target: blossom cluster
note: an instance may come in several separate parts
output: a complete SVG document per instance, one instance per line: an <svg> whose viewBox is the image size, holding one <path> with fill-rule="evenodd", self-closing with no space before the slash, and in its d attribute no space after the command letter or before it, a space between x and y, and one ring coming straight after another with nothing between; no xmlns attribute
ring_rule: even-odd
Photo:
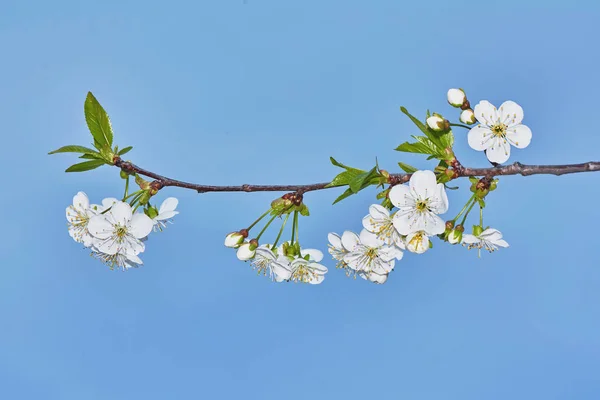
<svg viewBox="0 0 600 400"><path fill-rule="evenodd" d="M179 213L175 209L178 203L177 199L172 197L165 200L156 214L151 218L145 213L140 212L136 213L128 203L112 198L105 198L101 204L91 204L87 195L83 192L78 192L73 199L73 204L66 208L66 214L69 234L76 242L81 243L92 251L92 255L102 261L112 269L117 268L124 270L142 265L143 263L139 256L145 249L145 242L152 231L162 230L171 219Z"/></svg>
<svg viewBox="0 0 600 400"><path fill-rule="evenodd" d="M323 259L323 253L316 249L303 249L298 242L287 241L278 246L270 244L257 245L256 240L246 241L243 231L230 233L225 240L225 246L237 249L237 258L243 261L249 261L258 274L262 274L277 282L290 281L303 283L318 284L324 281L324 275L329 271L326 267L318 263Z"/></svg>

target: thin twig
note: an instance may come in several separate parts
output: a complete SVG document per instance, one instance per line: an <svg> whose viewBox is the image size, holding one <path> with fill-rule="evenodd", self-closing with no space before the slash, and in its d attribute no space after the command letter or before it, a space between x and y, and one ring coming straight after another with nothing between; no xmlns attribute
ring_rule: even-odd
<svg viewBox="0 0 600 400"><path fill-rule="evenodd" d="M305 193L305 192L328 189L328 182L300 185L256 185L244 184L237 186L204 185L185 182L169 178L144 169L132 163L116 157L113 164L128 173L136 173L154 179L154 186L158 189L168 186L180 187L194 190L199 193L216 192L246 192L271 191L275 192L284 191ZM468 168L458 164L455 170L455 179L460 177L481 176L491 177L502 175L521 175L526 176L540 174L560 175L574 173L600 171L600 162L588 162L579 164L557 165L526 165L516 162L510 165L487 168ZM389 182L394 185L407 182L412 174L390 174Z"/></svg>

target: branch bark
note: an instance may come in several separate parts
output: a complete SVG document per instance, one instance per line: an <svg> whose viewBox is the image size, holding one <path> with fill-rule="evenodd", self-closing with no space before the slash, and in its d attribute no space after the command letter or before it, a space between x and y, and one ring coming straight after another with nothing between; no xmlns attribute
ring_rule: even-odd
<svg viewBox="0 0 600 400"><path fill-rule="evenodd" d="M124 161L116 156L113 164L127 173L136 173L154 179L153 185L158 189L169 186L178 187L195 190L199 193L216 192L253 192L264 191L275 192L284 191L304 193L311 191L321 190L331 188L326 186L331 182L326 182L301 185L256 185L244 184L236 186L201 185L172 179L144 169L128 161ZM488 177L512 175L520 175L525 176L541 174L559 175L584 172L600 171L600 162L589 162L578 164L554 165L526 165L516 162L510 165L487 168L468 168L461 165L455 169L455 178L477 176ZM412 174L390 174L390 183L393 185L407 182Z"/></svg>

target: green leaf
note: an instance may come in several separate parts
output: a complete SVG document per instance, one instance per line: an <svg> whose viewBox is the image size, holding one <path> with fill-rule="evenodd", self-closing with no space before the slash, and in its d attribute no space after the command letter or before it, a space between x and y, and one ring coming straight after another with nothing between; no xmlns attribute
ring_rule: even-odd
<svg viewBox="0 0 600 400"><path fill-rule="evenodd" d="M83 146L73 145L68 145L60 148L56 150L49 152L48 154L64 153L68 152L81 153L92 153L96 152L92 149Z"/></svg>
<svg viewBox="0 0 600 400"><path fill-rule="evenodd" d="M434 142L435 146L440 148L444 147L439 139L437 135L418 119L409 113L405 107L400 107L401 111L410 118L413 123L423 132L430 141Z"/></svg>
<svg viewBox="0 0 600 400"><path fill-rule="evenodd" d="M342 172L335 177L326 187L331 187L347 185L358 175L366 171L347 166L339 162L332 157L330 157L330 160L333 165L346 169L346 171Z"/></svg>
<svg viewBox="0 0 600 400"><path fill-rule="evenodd" d="M98 160L103 160L102 156L98 153L97 152L94 152L90 153L86 153L80 156L79 158L83 159Z"/></svg>
<svg viewBox="0 0 600 400"><path fill-rule="evenodd" d="M432 154L435 150L426 145L425 145L421 143L414 143L404 142L395 149L397 151L412 153L427 154Z"/></svg>
<svg viewBox="0 0 600 400"><path fill-rule="evenodd" d="M110 150L113 140L113 134L110 120L108 115L104 109L90 91L88 92L84 107L85 116L88 127L95 141L95 144L98 150L106 149L107 148Z"/></svg>
<svg viewBox="0 0 600 400"><path fill-rule="evenodd" d="M120 150L117 154L121 156L122 155L126 154L127 153L131 150L132 150L133 147L131 146L127 146L129 147L126 147Z"/></svg>
<svg viewBox="0 0 600 400"><path fill-rule="evenodd" d="M356 193L373 183L374 178L379 178L380 174L377 172L377 168L375 167L369 171L355 176L353 180L349 182L349 186L352 191ZM378 180L374 183L378 183Z"/></svg>
<svg viewBox="0 0 600 400"><path fill-rule="evenodd" d="M409 165L402 162L398 162L399 167L404 171L407 173L413 173L417 171L418 171L418 169L414 167Z"/></svg>
<svg viewBox="0 0 600 400"><path fill-rule="evenodd" d="M82 163L75 164L67 168L65 172L81 172L95 169L105 164L105 162L101 160L89 160L91 161L80 162Z"/></svg>
<svg viewBox="0 0 600 400"><path fill-rule="evenodd" d="M350 196L356 194L350 189L345 189L347 190L343 192L332 204L335 204L344 199Z"/></svg>

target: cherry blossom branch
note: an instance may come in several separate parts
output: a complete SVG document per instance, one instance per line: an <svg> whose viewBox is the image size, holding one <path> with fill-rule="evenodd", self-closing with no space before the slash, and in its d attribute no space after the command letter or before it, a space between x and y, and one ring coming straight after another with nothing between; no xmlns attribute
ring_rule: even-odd
<svg viewBox="0 0 600 400"><path fill-rule="evenodd" d="M229 192L290 191L302 193L331 188L336 186L327 186L330 182L299 185L256 185L244 184L236 186L204 185L186 182L169 178L144 169L128 161L124 161L117 155L113 161L115 165L128 174L136 173L154 179L153 186L156 190L169 186L191 189L199 193L216 192ZM512 175L520 175L525 176L542 174L559 175L575 173L600 171L600 162L589 162L577 164L555 165L526 165L516 162L510 165L487 168L467 168L457 162L455 165L453 178L481 176L488 177ZM404 183L409 180L412 174L390 174L389 183L393 185Z"/></svg>

